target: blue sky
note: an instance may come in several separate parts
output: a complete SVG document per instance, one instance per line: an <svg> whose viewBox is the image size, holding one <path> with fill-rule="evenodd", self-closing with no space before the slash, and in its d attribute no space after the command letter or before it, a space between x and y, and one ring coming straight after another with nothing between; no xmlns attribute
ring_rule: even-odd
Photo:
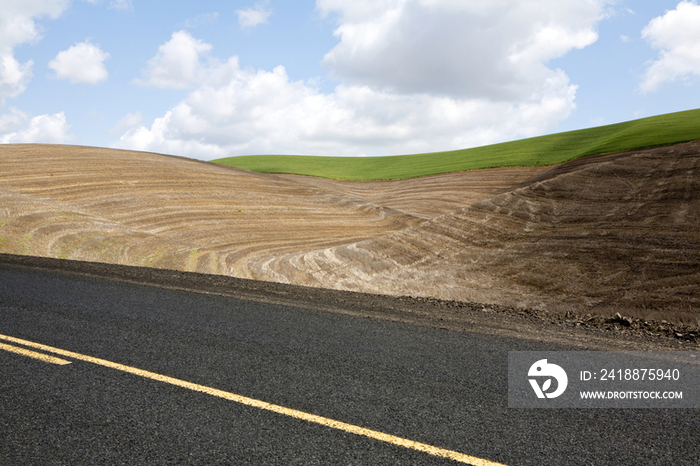
<svg viewBox="0 0 700 466"><path fill-rule="evenodd" d="M605 124L700 107L700 7L696 1L608 0L379 0L258 1L0 0L0 142L49 142L143 150L205 159L247 154L384 155L456 149Z"/></svg>

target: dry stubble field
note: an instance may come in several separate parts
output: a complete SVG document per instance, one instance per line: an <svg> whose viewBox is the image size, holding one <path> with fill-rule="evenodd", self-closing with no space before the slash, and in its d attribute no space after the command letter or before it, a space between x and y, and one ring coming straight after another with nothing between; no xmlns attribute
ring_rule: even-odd
<svg viewBox="0 0 700 466"><path fill-rule="evenodd" d="M606 315L614 313L697 324L700 306L700 141L661 148L586 158L553 167L495 169L456 173L401 181L343 182L302 176L260 174L177 157L88 147L45 145L0 145L0 252L202 272L312 286L386 294L407 295Z"/></svg>

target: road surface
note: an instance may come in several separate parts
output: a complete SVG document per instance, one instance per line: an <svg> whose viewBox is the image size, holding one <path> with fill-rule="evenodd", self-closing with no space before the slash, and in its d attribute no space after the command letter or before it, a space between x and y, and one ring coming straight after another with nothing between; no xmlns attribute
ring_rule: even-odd
<svg viewBox="0 0 700 466"><path fill-rule="evenodd" d="M579 346L471 331L454 331L324 311L294 301L269 303L238 297L168 288L63 272L0 264L0 381L0 465L87 464L383 464L459 464L457 460L486 465L700 465L700 414L699 410L509 409L507 405L507 351L583 349ZM36 358L37 354L59 360L50 362Z"/></svg>

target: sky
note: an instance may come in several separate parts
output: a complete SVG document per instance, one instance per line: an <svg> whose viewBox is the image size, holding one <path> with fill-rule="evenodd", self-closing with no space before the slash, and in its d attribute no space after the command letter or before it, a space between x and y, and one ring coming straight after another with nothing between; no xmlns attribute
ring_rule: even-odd
<svg viewBox="0 0 700 466"><path fill-rule="evenodd" d="M407 154L458 149L602 125L700 107L700 6L697 1L633 0L303 0L184 1L174 0L0 0L0 143L61 143L148 151L208 160L229 156L259 154L287 154L363 156Z"/></svg>

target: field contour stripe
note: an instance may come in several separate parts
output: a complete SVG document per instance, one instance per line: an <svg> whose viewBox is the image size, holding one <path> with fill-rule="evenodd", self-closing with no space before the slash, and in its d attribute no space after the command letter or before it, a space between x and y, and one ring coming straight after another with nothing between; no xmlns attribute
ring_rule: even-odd
<svg viewBox="0 0 700 466"><path fill-rule="evenodd" d="M335 420L292 409L236 394L193 383L140 369L101 359L13 337L0 334L0 340L3 340L70 358L95 364L158 381L200 392L253 407L266 410L351 433L360 435L403 447L450 459L475 466L505 466L505 465L457 452L410 440ZM10 345L3 345L12 348L16 348Z"/></svg>

